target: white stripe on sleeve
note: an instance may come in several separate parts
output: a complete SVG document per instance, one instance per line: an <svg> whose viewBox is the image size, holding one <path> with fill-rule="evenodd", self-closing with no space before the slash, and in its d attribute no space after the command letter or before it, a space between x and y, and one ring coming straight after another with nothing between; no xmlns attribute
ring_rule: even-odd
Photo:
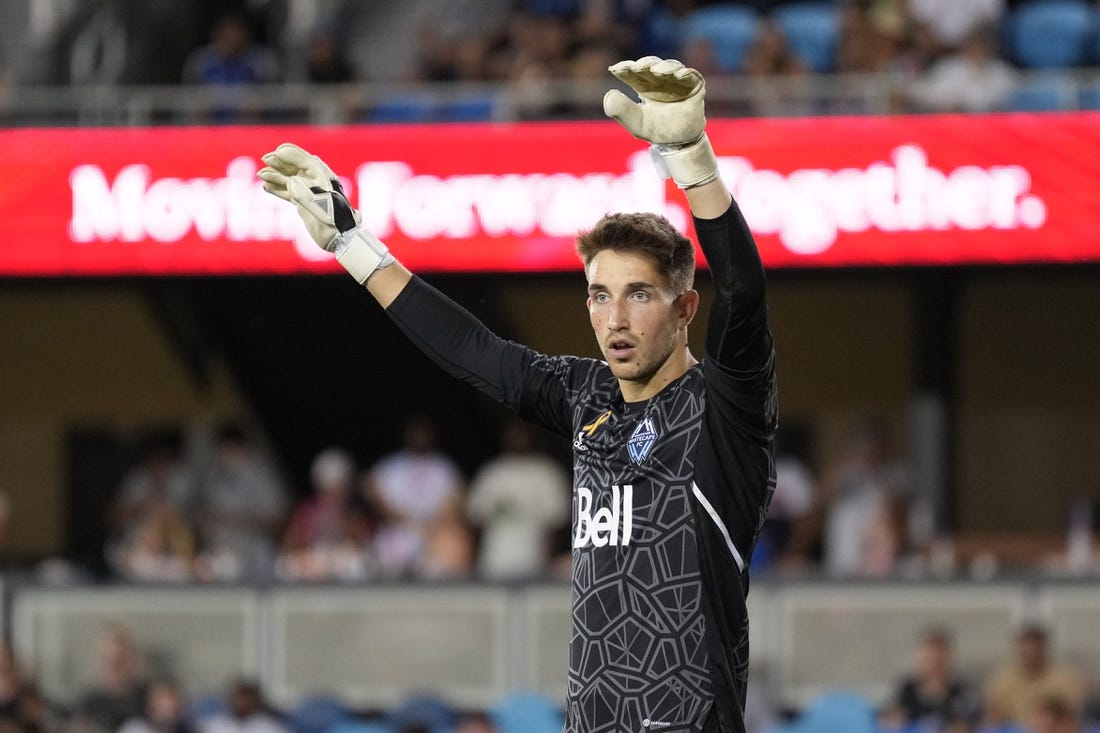
<svg viewBox="0 0 1100 733"><path fill-rule="evenodd" d="M733 542L726 526L714 508L704 495L698 486L694 481L692 487L695 496L705 509L725 539L728 548L738 568L742 573L745 569L745 562L742 556L735 546Z"/></svg>

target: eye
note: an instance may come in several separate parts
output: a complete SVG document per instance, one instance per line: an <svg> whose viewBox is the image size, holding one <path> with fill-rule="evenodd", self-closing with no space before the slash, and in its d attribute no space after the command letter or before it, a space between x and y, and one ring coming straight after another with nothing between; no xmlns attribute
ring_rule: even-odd
<svg viewBox="0 0 1100 733"><path fill-rule="evenodd" d="M593 302L600 304L605 304L610 302L610 297L608 293L601 292L594 295L592 297Z"/></svg>
<svg viewBox="0 0 1100 733"><path fill-rule="evenodd" d="M632 300L639 302L645 302L650 299L650 295L645 291L635 291L631 296Z"/></svg>

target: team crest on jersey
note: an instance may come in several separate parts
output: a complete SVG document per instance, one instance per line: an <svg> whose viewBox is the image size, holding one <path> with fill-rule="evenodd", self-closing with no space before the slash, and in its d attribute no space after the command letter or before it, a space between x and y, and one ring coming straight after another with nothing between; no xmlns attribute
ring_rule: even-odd
<svg viewBox="0 0 1100 733"><path fill-rule="evenodd" d="M646 417L635 429L628 442L628 452L631 458L635 463L640 464L646 460L659 436L650 417Z"/></svg>

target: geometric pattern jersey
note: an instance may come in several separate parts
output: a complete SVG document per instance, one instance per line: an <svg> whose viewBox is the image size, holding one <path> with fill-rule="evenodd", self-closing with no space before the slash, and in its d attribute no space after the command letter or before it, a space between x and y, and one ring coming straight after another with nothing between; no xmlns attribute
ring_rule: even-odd
<svg viewBox="0 0 1100 733"><path fill-rule="evenodd" d="M571 356L548 356L495 335L467 311L416 276L386 309L399 328L444 370L514 409L520 415L574 441L572 620L565 733L677 732L744 733L743 707L748 661L747 575L744 570L760 530L775 483L773 439L776 422L775 360L763 291L763 271L753 240L736 204L718 220L695 220L696 231L717 285L707 333L707 358L643 403L624 403L618 383L605 362Z"/></svg>
<svg viewBox="0 0 1100 733"><path fill-rule="evenodd" d="M695 449L700 435L704 393L701 367L697 367L645 403L622 403L616 382L605 364L576 360L572 382L589 382L593 388L570 395L575 423L574 470L572 610L566 730L590 733L648 730L675 731L701 730L713 696L706 646L692 491ZM629 446L640 425L653 442L639 463ZM591 371L591 379L577 379L576 370ZM595 430L584 429L599 421Z"/></svg>

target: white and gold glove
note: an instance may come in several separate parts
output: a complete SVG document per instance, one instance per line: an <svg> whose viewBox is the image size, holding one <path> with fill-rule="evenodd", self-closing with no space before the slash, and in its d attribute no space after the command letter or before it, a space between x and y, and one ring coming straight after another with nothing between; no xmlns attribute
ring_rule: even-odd
<svg viewBox="0 0 1100 733"><path fill-rule="evenodd" d="M641 99L637 104L619 90L609 90L603 100L605 114L616 120L634 136L651 143L657 161L666 177L672 177L679 187L685 189L703 185L718 178L718 163L704 129L706 121L704 111L705 81L700 73L676 60L663 60L653 55L633 61L622 61L610 67L610 72L633 89Z"/></svg>
<svg viewBox="0 0 1100 733"><path fill-rule="evenodd" d="M361 285L371 274L395 261L384 244L368 230L360 225L361 217L350 204L338 179L329 167L318 157L293 144L283 143L274 151L261 156L267 166L258 172L258 177L264 181L264 190L295 205L313 240L322 248L335 254L337 259Z"/></svg>

